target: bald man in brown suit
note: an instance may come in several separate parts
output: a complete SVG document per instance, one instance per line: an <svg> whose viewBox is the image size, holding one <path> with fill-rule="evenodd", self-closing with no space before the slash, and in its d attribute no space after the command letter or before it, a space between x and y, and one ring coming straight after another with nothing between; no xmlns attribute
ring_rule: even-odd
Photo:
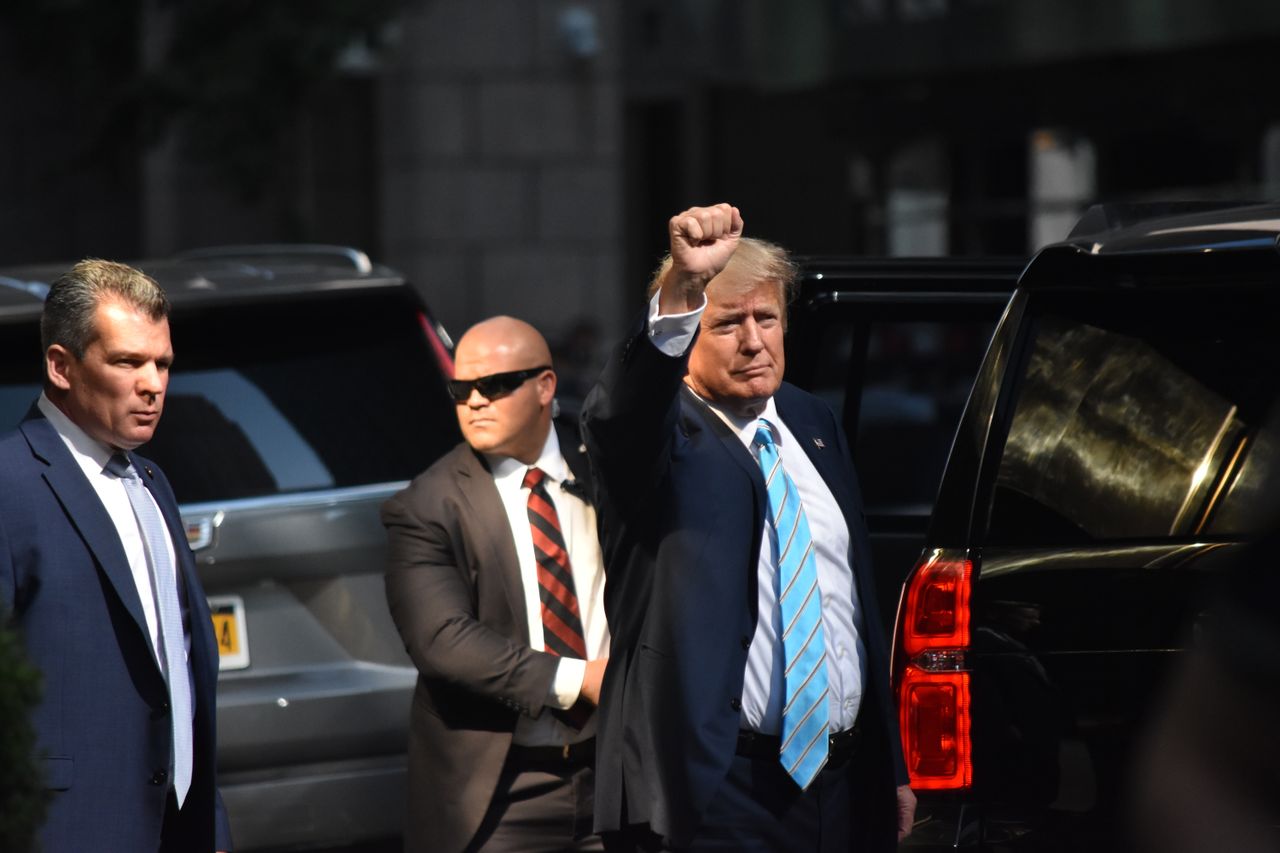
<svg viewBox="0 0 1280 853"><path fill-rule="evenodd" d="M591 833L596 702L609 646L603 606L603 573L583 451L575 427L552 422L556 378L546 341L532 326L509 317L496 317L472 327L457 344L455 378L450 384L464 440L382 508L391 551L386 584L389 608L420 674L412 708L410 736L410 799L406 851L464 851L600 850L600 840Z"/></svg>

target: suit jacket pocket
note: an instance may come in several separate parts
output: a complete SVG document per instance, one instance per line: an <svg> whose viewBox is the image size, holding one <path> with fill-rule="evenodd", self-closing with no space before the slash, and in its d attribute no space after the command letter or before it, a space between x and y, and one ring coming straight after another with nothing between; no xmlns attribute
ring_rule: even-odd
<svg viewBox="0 0 1280 853"><path fill-rule="evenodd" d="M74 760L69 757L50 757L43 760L43 770L46 787L51 790L64 791L71 788L74 775Z"/></svg>

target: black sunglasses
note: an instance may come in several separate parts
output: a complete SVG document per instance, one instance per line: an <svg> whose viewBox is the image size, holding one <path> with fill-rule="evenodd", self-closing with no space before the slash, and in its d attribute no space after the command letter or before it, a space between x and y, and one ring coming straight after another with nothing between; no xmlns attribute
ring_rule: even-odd
<svg viewBox="0 0 1280 853"><path fill-rule="evenodd" d="M530 378L552 369L549 365L527 369L493 374L470 380L449 380L447 384L449 393L456 404L464 403L470 398L473 388L482 396L491 401L506 396L514 391Z"/></svg>

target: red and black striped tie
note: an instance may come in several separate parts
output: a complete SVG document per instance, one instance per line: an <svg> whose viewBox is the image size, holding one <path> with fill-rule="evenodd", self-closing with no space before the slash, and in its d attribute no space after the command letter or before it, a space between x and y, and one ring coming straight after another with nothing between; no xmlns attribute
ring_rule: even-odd
<svg viewBox="0 0 1280 853"><path fill-rule="evenodd" d="M555 508L545 488L545 474L540 468L530 467L525 475L523 486L529 489L528 512L536 561L545 651L551 654L587 660L585 640L570 562ZM590 705L580 701L567 711L552 711L556 716L576 728L581 728L590 714Z"/></svg>

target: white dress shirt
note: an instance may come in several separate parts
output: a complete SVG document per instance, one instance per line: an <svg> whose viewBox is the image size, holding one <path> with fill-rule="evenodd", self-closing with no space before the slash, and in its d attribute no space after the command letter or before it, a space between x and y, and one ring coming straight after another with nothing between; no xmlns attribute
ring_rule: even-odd
<svg viewBox="0 0 1280 853"><path fill-rule="evenodd" d="M487 456L497 490L508 516L524 588L530 646L536 650L545 650L536 560L527 509L529 492L522 484L529 467L537 467L545 473L544 486L555 508L569 557L589 660L608 656L609 636L604 607L604 570L596 529L595 508L561 488L561 484L572 477L560 449L557 433L553 427L537 461L531 466L511 457ZM558 745L590 737L592 726L578 733L546 712L535 719L521 716L513 740L524 746ZM546 705L567 710L578 700L585 674L585 660L561 657Z"/></svg>
<svg viewBox="0 0 1280 853"><path fill-rule="evenodd" d="M741 418L707 401L703 401L736 434L753 457L759 457L754 442L759 416L769 421L773 428L774 441L784 467L798 489L814 542L819 589L822 599L822 619L829 685L829 715L831 731L845 730L855 724L865 688L866 650L861 635L864 622L853 574L850 532L839 505L797 438L779 415L772 397L758 417ZM784 670L778 599L778 556L776 538L769 525L764 525L757 569L758 620L747 657L741 711L743 728L775 735L781 732L781 710L785 694L782 675ZM650 303L649 334L651 342L667 355L678 356L688 348L707 303L694 311L675 315L660 315L656 293Z"/></svg>
<svg viewBox="0 0 1280 853"><path fill-rule="evenodd" d="M104 471L105 465L115 451L88 435L42 393L37 403L38 408L54 428L87 478L113 522L123 548L141 603L156 662L163 661L155 594L141 531L122 480ZM178 565L170 537L164 537L172 565ZM147 498L155 502L147 489Z"/></svg>

